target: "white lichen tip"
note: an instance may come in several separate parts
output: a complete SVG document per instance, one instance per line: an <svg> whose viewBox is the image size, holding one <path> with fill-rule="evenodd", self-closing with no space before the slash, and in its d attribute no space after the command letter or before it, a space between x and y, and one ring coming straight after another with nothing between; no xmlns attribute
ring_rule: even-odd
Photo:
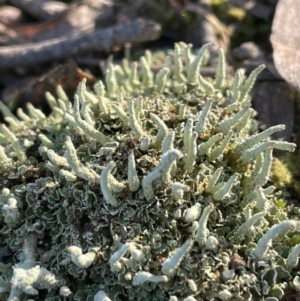
<svg viewBox="0 0 300 301"><path fill-rule="evenodd" d="M187 209L185 212L184 217L185 222L188 223L192 222L199 219L201 212L201 205L198 203L197 203L192 206L192 207Z"/></svg>
<svg viewBox="0 0 300 301"><path fill-rule="evenodd" d="M61 286L59 291L59 295L65 297L67 297L72 294L71 290L66 286Z"/></svg>
<svg viewBox="0 0 300 301"><path fill-rule="evenodd" d="M155 194L152 186L153 182L161 177L168 178L172 164L178 159L182 157L182 153L178 150L177 149L173 149L168 151L161 156L161 160L158 165L156 169L151 172L146 176L143 177L142 184L143 190L146 198L149 200L153 198Z"/></svg>
<svg viewBox="0 0 300 301"><path fill-rule="evenodd" d="M256 248L251 252L251 256L255 258L254 259L258 261L262 259L264 257L268 247L270 241L277 237L277 236L285 234L288 230L295 228L299 228L300 226L300 222L298 221L291 220L287 220L282 222L271 227L262 237L258 242Z"/></svg>
<svg viewBox="0 0 300 301"><path fill-rule="evenodd" d="M94 301L112 301L106 294L104 291L100 290L94 297Z"/></svg>
<svg viewBox="0 0 300 301"><path fill-rule="evenodd" d="M2 206L3 216L4 214L4 219L5 223L9 225L13 225L17 223L19 219L20 214L17 206L17 200L14 198L8 198L7 202L6 204Z"/></svg>
<svg viewBox="0 0 300 301"><path fill-rule="evenodd" d="M82 249L79 247L75 246L71 246L67 248L67 251L70 253L72 262L76 264L78 266L82 268L87 268L92 265L96 258L96 252L89 252L85 254L82 253Z"/></svg>
<svg viewBox="0 0 300 301"><path fill-rule="evenodd" d="M108 163L106 167L102 170L100 180L100 184L101 190L103 194L104 200L108 203L115 207L116 206L119 204L117 200L113 195L113 191L111 185L111 176L110 178L111 172L116 165L115 162L112 161Z"/></svg>
<svg viewBox="0 0 300 301"><path fill-rule="evenodd" d="M190 187L187 185L183 184L179 182L174 182L173 184L172 182L172 187L171 187L174 199L177 200L179 200L183 198L184 192L186 192L190 191Z"/></svg>
<svg viewBox="0 0 300 301"><path fill-rule="evenodd" d="M187 254L192 247L194 242L192 239L188 239L172 256L162 263L162 272L167 275L173 275L180 264L181 262Z"/></svg>
<svg viewBox="0 0 300 301"><path fill-rule="evenodd" d="M157 283L158 282L168 282L168 277L165 275L154 275L148 272L143 271L136 273L136 274L133 279L132 284L133 285L135 286L143 284L145 282L153 282Z"/></svg>

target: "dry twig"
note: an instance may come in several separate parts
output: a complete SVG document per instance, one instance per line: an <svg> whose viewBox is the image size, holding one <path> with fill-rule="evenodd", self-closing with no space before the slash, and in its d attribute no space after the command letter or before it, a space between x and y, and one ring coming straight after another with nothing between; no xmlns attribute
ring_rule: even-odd
<svg viewBox="0 0 300 301"><path fill-rule="evenodd" d="M142 19L138 19L131 22L102 30L98 30L89 34L68 38L66 37L48 40L44 42L26 44L24 45L9 46L0 48L0 68L7 68L32 65L48 61L60 59L92 50L105 50L110 49L116 45L121 45L127 42L134 42L132 43L150 41L159 38L161 31L161 26L153 21Z"/></svg>

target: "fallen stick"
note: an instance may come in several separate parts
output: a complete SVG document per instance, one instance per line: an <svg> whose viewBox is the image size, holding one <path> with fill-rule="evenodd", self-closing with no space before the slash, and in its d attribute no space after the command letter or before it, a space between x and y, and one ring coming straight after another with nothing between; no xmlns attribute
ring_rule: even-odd
<svg viewBox="0 0 300 301"><path fill-rule="evenodd" d="M66 37L48 40L42 42L11 46L0 47L0 68L7 68L34 65L44 62L69 57L73 55L95 50L107 50L116 45L121 45L127 42L133 43L150 41L159 38L161 31L161 26L154 21L142 19L138 19L127 23L106 29L94 31L93 33L70 38Z"/></svg>

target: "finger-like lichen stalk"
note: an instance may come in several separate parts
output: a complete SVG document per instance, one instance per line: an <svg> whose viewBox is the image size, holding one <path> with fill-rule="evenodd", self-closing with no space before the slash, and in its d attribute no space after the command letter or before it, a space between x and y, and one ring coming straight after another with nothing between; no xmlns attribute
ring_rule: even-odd
<svg viewBox="0 0 300 301"><path fill-rule="evenodd" d="M184 127L184 131L183 140L184 144L185 154L187 154L189 150L190 142L189 144L192 135L193 129L193 122L192 118L189 118L186 122L185 126Z"/></svg>
<svg viewBox="0 0 300 301"><path fill-rule="evenodd" d="M253 225L263 217L266 215L266 212L260 212L258 213L257 213L252 216L241 225L240 226L237 230L236 234L239 239L242 240L243 240L247 232Z"/></svg>
<svg viewBox="0 0 300 301"><path fill-rule="evenodd" d="M214 94L215 93L215 89L213 84L207 80L204 79L200 73L199 76L199 86L203 89L206 94L206 95L210 96Z"/></svg>
<svg viewBox="0 0 300 301"><path fill-rule="evenodd" d="M256 196L256 203L255 207L260 211L266 211L270 208L268 200L265 195L261 186L257 186L255 190Z"/></svg>
<svg viewBox="0 0 300 301"><path fill-rule="evenodd" d="M234 77L232 81L231 89L232 93L232 100L236 101L240 97L241 93L240 88L244 80L245 74L245 70L243 69L237 69L235 73Z"/></svg>
<svg viewBox="0 0 300 301"><path fill-rule="evenodd" d="M128 157L128 177L129 187L131 191L135 191L139 188L140 184L140 181L137 174L135 160L134 153L135 152L131 151Z"/></svg>
<svg viewBox="0 0 300 301"><path fill-rule="evenodd" d="M6 155L4 147L0 146L0 160L4 166L8 166L12 164L12 162L11 158L10 158Z"/></svg>
<svg viewBox="0 0 300 301"><path fill-rule="evenodd" d="M231 129L237 125L241 119L246 113L249 109L249 108L247 105L246 107L231 117L221 122L218 126L218 131L219 131L225 134L226 133Z"/></svg>
<svg viewBox="0 0 300 301"><path fill-rule="evenodd" d="M218 51L218 56L219 56L216 70L216 74L215 78L214 85L217 89L221 89L224 86L226 78L226 61L224 52L222 48L221 47Z"/></svg>
<svg viewBox="0 0 300 301"><path fill-rule="evenodd" d="M202 61L204 57L204 54L211 45L212 44L206 44L202 46L198 52L197 56L194 59L187 71L187 74L188 82L193 83L198 83L199 76L200 72L199 72Z"/></svg>
<svg viewBox="0 0 300 301"><path fill-rule="evenodd" d="M291 269L296 268L299 262L299 259L298 259L300 252L300 244L298 244L291 248L291 249L289 253L288 257L286 261L286 265L288 269L289 270L293 270Z"/></svg>
<svg viewBox="0 0 300 301"><path fill-rule="evenodd" d="M43 134L39 134L38 137L41 141L47 148L55 150L56 148L54 144L47 136Z"/></svg>
<svg viewBox="0 0 300 301"><path fill-rule="evenodd" d="M165 275L154 275L148 272L142 271L137 273L136 273L133 279L132 283L134 286L141 285L146 282L152 282L156 283L161 282L168 282L168 277Z"/></svg>
<svg viewBox="0 0 300 301"><path fill-rule="evenodd" d="M176 43L174 47L174 66L173 77L175 82L178 83L184 83L186 80L182 72L182 67L181 54L181 50L179 44Z"/></svg>
<svg viewBox="0 0 300 301"><path fill-rule="evenodd" d="M91 101L87 101L86 96L87 93L85 83L86 83L86 79L84 78L78 87L78 91L77 93L79 101L81 105L81 112L84 118L87 123L94 126L95 124L94 117L92 116L92 112L90 108L89 103ZM95 99L96 97L92 98Z"/></svg>
<svg viewBox="0 0 300 301"><path fill-rule="evenodd" d="M214 210L214 206L211 202L211 204L204 208L203 212L198 222L198 228L197 230L195 239L202 248L205 244L209 233L209 231L207 228L207 224L209 216Z"/></svg>
<svg viewBox="0 0 300 301"><path fill-rule="evenodd" d="M97 101L100 111L100 113L104 115L104 116L108 116L109 115L109 111L108 107L106 103L105 94L105 87L102 81L98 81L94 86L94 89L96 93L98 102ZM89 93L88 95L86 92L86 95L87 99L91 99L93 95L94 94Z"/></svg>
<svg viewBox="0 0 300 301"><path fill-rule="evenodd" d="M125 254L130 247L131 245L131 243L125 243L112 255L111 256L109 260L110 267L112 272L119 271L120 267L121 267L120 262L120 260Z"/></svg>
<svg viewBox="0 0 300 301"><path fill-rule="evenodd" d="M273 156L272 155L272 149L267 149L265 153L261 169L260 171L254 179L252 183L254 185L258 185L262 186L266 184L269 179L270 169L271 171L272 160Z"/></svg>
<svg viewBox="0 0 300 301"><path fill-rule="evenodd" d="M178 267L183 259L187 254L190 250L192 247L194 242L192 239L188 239L173 255L164 262L162 264L162 272L167 275L173 275L175 271Z"/></svg>
<svg viewBox="0 0 300 301"><path fill-rule="evenodd" d="M193 132L189 140L188 151L186 155L185 162L185 168L186 172L190 173L193 169L194 164L197 157L197 140L198 136L197 132Z"/></svg>
<svg viewBox="0 0 300 301"><path fill-rule="evenodd" d="M208 115L212 105L212 99L208 99L205 104L205 105L202 110L200 114L197 122L195 126L195 131L200 135L204 133L207 129L208 125Z"/></svg>
<svg viewBox="0 0 300 301"><path fill-rule="evenodd" d="M239 175L236 173L230 177L228 181L221 186L216 192L214 192L212 196L214 200L220 201L221 200L228 194L232 187Z"/></svg>
<svg viewBox="0 0 300 301"><path fill-rule="evenodd" d="M123 109L119 104L112 104L112 107L115 109L118 116L122 121L123 122L125 126L129 126L129 118L126 113Z"/></svg>
<svg viewBox="0 0 300 301"><path fill-rule="evenodd" d="M216 160L221 160L222 158L222 156L231 139L233 135L233 131L229 131L224 138L221 144L221 145L216 148L210 153L209 158L212 161Z"/></svg>
<svg viewBox="0 0 300 301"><path fill-rule="evenodd" d="M178 159L182 157L182 156L181 152L175 149L169 151L165 153L161 156L161 160L159 164L156 169L143 178L142 183L143 190L146 198L149 200L153 198L155 196L154 191L152 186L154 181L162 177L164 178L165 182L171 181L170 180L170 170L173 163L174 162Z"/></svg>
<svg viewBox="0 0 300 301"><path fill-rule="evenodd" d="M147 61L145 57L143 55L140 59L141 66L142 70L142 75L143 85L147 88L152 87L153 85L153 74Z"/></svg>
<svg viewBox="0 0 300 301"><path fill-rule="evenodd" d="M111 172L116 165L115 162L112 161L108 163L106 167L102 170L100 180L100 184L101 190L103 194L104 200L108 203L115 207L116 205L117 207L119 203L117 200L113 195L113 191L111 185L111 176L110 178Z"/></svg>
<svg viewBox="0 0 300 301"><path fill-rule="evenodd" d="M12 146L18 158L21 162L25 161L27 158L26 154L21 146L18 141L17 137L3 124L2 124L0 129L2 133L6 136L11 143Z"/></svg>
<svg viewBox="0 0 300 301"><path fill-rule="evenodd" d="M66 154L65 154L68 164L77 176L91 182L96 182L98 181L99 177L94 171L89 169L82 164L78 158L76 152L75 148L70 137L68 135L66 138L65 144L66 150Z"/></svg>
<svg viewBox="0 0 300 301"><path fill-rule="evenodd" d="M66 158L57 154L56 154L54 150L51 149L47 151L48 158L50 159L53 164L60 166L65 166L65 167L69 166L69 164Z"/></svg>
<svg viewBox="0 0 300 301"><path fill-rule="evenodd" d="M138 74L137 67L138 69L138 65L137 62L133 62L133 63L130 76L129 77L129 82L130 86L132 86L134 88L140 86L141 84Z"/></svg>
<svg viewBox="0 0 300 301"><path fill-rule="evenodd" d="M17 116L23 121L28 122L32 122L32 119L26 114L24 112L22 109L23 108L18 108L17 111Z"/></svg>
<svg viewBox="0 0 300 301"><path fill-rule="evenodd" d="M160 147L162 143L168 132L168 128L162 119L160 118L156 115L152 113L150 113L150 117L152 121L153 121L158 128L158 132L156 138L156 145Z"/></svg>
<svg viewBox="0 0 300 301"><path fill-rule="evenodd" d="M208 154L210 151L212 147L216 143L223 138L223 134L221 133L217 133L219 134L214 135L207 140L206 142L202 143L198 146L198 154L199 156Z"/></svg>
<svg viewBox="0 0 300 301"><path fill-rule="evenodd" d="M281 131L285 129L285 125L278 125L269 128L262 132L255 135L251 136L240 143L237 144L235 151L241 153L252 148L263 140L267 138L273 134L277 132Z"/></svg>
<svg viewBox="0 0 300 301"><path fill-rule="evenodd" d="M251 108L246 111L246 112L241 118L237 125L235 126L235 130L236 132L240 132L246 127L249 122L249 118L254 116L255 112L255 111Z"/></svg>
<svg viewBox="0 0 300 301"><path fill-rule="evenodd" d="M79 100L77 95L75 95L74 98L73 119L74 117L75 122L78 126L88 137L93 139L97 141L102 145L103 145L109 141L109 139L102 133L98 131L90 124L82 119L80 115L79 106Z"/></svg>
<svg viewBox="0 0 300 301"><path fill-rule="evenodd" d="M134 102L132 98L129 102L128 108L129 116L129 124L131 129L132 129L134 136L136 139L140 139L144 136L146 136L143 131L143 130L136 117L136 111L135 113Z"/></svg>
<svg viewBox="0 0 300 301"><path fill-rule="evenodd" d="M174 149L173 143L174 143L175 136L175 132L174 131L170 131L170 133L169 131L162 142L161 146L162 150L162 153L164 153L170 150Z"/></svg>
<svg viewBox="0 0 300 301"><path fill-rule="evenodd" d="M212 176L209 181L207 187L206 185L205 191L209 193L214 193L216 184L223 170L223 168L221 167L217 169Z"/></svg>
<svg viewBox="0 0 300 301"><path fill-rule="evenodd" d="M264 257L268 247L270 241L277 237L277 236L285 234L288 230L295 228L300 227L300 222L298 221L291 220L287 220L282 222L271 227L263 236L258 242L256 248L251 252L251 256L256 260L258 261L262 259Z"/></svg>
<svg viewBox="0 0 300 301"><path fill-rule="evenodd" d="M78 179L76 175L72 172L65 170L61 169L60 171L59 169L59 174L60 174L65 177L67 181L72 182L76 182Z"/></svg>
<svg viewBox="0 0 300 301"><path fill-rule="evenodd" d="M251 149L242 152L241 156L242 162L246 163L256 158L260 153L265 151L270 148L274 148L280 150L292 152L294 151L296 146L294 143L290 143L281 141L266 141L268 142L263 142L259 144Z"/></svg>
<svg viewBox="0 0 300 301"><path fill-rule="evenodd" d="M109 96L115 98L119 91L119 88L115 72L113 64L110 64L106 76L107 89L108 93Z"/></svg>
<svg viewBox="0 0 300 301"><path fill-rule="evenodd" d="M18 131L22 130L22 125L20 121L15 119L16 118L9 117L11 116L8 116L4 117L4 119L9 125L13 130L17 130Z"/></svg>
<svg viewBox="0 0 300 301"><path fill-rule="evenodd" d="M248 95L252 88L257 77L262 71L265 67L265 65L261 64L263 65L258 66L257 68L253 70L247 79L242 87L242 92L240 98L242 102L247 95Z"/></svg>
<svg viewBox="0 0 300 301"><path fill-rule="evenodd" d="M155 80L155 91L160 94L162 93L164 89L167 82L168 75L169 73L169 69L167 68L162 68L157 74Z"/></svg>
<svg viewBox="0 0 300 301"><path fill-rule="evenodd" d="M40 110L35 108L34 107L31 103L27 103L26 106L29 114L32 118L38 120L36 121L40 121L46 118L45 114Z"/></svg>

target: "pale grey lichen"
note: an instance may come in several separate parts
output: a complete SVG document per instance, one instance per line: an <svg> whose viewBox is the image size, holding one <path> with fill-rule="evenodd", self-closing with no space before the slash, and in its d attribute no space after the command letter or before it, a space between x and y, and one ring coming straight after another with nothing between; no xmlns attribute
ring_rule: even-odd
<svg viewBox="0 0 300 301"><path fill-rule="evenodd" d="M27 300L44 301L75 300L113 301L134 300L178 301L241 300L279 301L286 290L300 287L297 268L299 253L299 218L290 215L282 200L288 193L277 191L270 179L273 149L293 151L295 144L271 140L270 135L284 129L283 125L275 126L258 133L253 111L250 107L250 90L263 66L257 67L247 79L243 70L237 70L233 79L227 79L224 53L220 50L215 78L203 78L198 72L206 60L210 45L205 45L194 55L189 44L177 43L174 52L169 52L163 68L155 75L151 70L151 61L156 57L148 51L140 61L140 65L123 60L121 67L109 64L105 82L99 81L94 87L94 92L88 89L85 79L79 85L72 104L60 86L57 90L58 100L47 92L46 97L52 113L48 116L28 103L26 113L19 108L15 117L2 102L0 108L7 124L0 127L0 237L0 299L12 301Z"/></svg>

